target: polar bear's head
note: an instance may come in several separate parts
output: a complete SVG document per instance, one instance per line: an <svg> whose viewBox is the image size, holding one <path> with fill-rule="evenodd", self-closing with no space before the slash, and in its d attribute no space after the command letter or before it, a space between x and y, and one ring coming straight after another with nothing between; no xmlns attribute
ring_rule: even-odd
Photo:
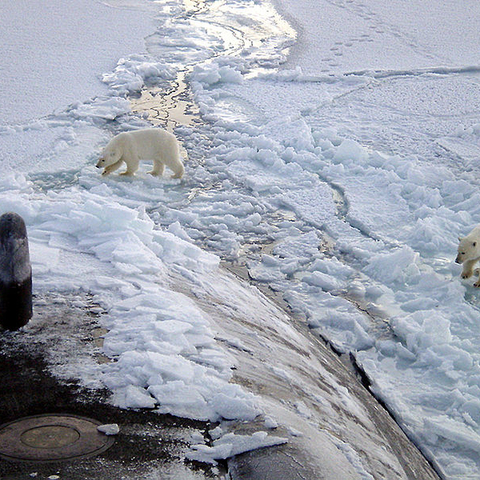
<svg viewBox="0 0 480 480"><path fill-rule="evenodd" d="M122 150L117 143L110 142L105 148L102 153L96 166L98 168L104 168L114 164L119 161L122 156Z"/></svg>
<svg viewBox="0 0 480 480"><path fill-rule="evenodd" d="M480 256L480 240L469 235L463 238L459 238L460 243L458 249L458 254L455 261L460 264L464 263L466 261L478 259Z"/></svg>

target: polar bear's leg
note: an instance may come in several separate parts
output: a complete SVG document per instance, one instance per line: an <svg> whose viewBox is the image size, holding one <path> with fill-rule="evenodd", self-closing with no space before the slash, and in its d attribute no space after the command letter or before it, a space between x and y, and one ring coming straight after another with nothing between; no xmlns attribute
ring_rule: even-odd
<svg viewBox="0 0 480 480"><path fill-rule="evenodd" d="M473 274L473 267L477 260L475 259L476 260L472 260L464 262L463 266L463 270L461 274L461 277L465 279L468 278L470 278Z"/></svg>
<svg viewBox="0 0 480 480"><path fill-rule="evenodd" d="M184 166L181 159L177 148L174 154L170 160L167 165L174 173L171 178L176 179L182 178L182 177L184 173Z"/></svg>
<svg viewBox="0 0 480 480"><path fill-rule="evenodd" d="M166 166L174 172L174 175L170 178L178 179L183 177L184 171L184 166L180 154L179 145L175 137L172 135L166 140L161 153L161 158Z"/></svg>
<svg viewBox="0 0 480 480"><path fill-rule="evenodd" d="M476 268L473 272L473 275L478 277L477 281L474 283L474 287L480 288L480 268Z"/></svg>
<svg viewBox="0 0 480 480"><path fill-rule="evenodd" d="M163 175L165 166L164 165L160 160L154 160L152 170L149 172L148 173L154 176L161 176Z"/></svg>
<svg viewBox="0 0 480 480"><path fill-rule="evenodd" d="M171 166L171 167L174 173L171 178L175 179L182 178L182 177L184 173L184 166L180 159L178 162Z"/></svg>
<svg viewBox="0 0 480 480"><path fill-rule="evenodd" d="M102 173L103 176L109 175L109 174L118 169L122 165L123 161L124 160L120 160L115 163L106 167Z"/></svg>
<svg viewBox="0 0 480 480"><path fill-rule="evenodd" d="M124 172L119 175L129 176L133 176L138 169L139 165L139 160L137 156L132 154L132 155L127 156L123 155L122 159L127 165L127 170Z"/></svg>

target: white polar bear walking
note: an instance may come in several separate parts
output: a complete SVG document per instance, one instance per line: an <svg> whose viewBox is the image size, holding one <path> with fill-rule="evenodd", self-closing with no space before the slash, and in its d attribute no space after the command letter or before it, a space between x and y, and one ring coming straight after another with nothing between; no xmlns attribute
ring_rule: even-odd
<svg viewBox="0 0 480 480"><path fill-rule="evenodd" d="M151 128L121 133L112 138L103 151L101 156L96 166L98 168L105 168L101 175L107 175L118 169L124 162L128 169L120 175L133 176L138 169L140 160L149 160L153 161L153 169L149 173L155 176L159 176L163 175L165 165L171 169L174 173L173 178L181 178L184 173L184 166L180 157L179 146L177 140L174 135L164 130L157 128Z"/></svg>
<svg viewBox="0 0 480 480"><path fill-rule="evenodd" d="M474 274L473 268L476 262L480 260L480 225L477 225L466 237L460 238L459 236L459 241L458 254L456 258L456 263L463 264L463 269L461 275L461 277L465 279L470 277ZM474 285L476 287L480 287L480 277Z"/></svg>

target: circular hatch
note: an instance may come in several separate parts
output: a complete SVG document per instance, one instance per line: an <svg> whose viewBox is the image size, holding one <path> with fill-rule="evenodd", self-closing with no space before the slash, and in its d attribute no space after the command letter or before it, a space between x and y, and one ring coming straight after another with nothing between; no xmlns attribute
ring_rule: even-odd
<svg viewBox="0 0 480 480"><path fill-rule="evenodd" d="M43 462L65 461L78 459L96 455L111 447L114 442L113 438L98 432L97 427L102 424L94 420L72 415L60 415L52 414L27 417L0 426L0 457L9 460Z"/></svg>

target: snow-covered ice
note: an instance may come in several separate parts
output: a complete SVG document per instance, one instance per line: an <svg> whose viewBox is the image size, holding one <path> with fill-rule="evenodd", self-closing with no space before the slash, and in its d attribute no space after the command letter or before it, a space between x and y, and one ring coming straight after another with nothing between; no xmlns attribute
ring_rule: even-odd
<svg viewBox="0 0 480 480"><path fill-rule="evenodd" d="M104 425L99 425L97 428L98 431L108 436L112 436L117 435L120 431L118 424L102 424Z"/></svg>
<svg viewBox="0 0 480 480"><path fill-rule="evenodd" d="M250 436L244 436L231 433L221 436L218 440L214 440L212 446L208 446L203 444L193 445L192 451L188 456L189 459L210 463L220 459L226 459L233 456L262 447L274 446L286 443L287 439L273 436L268 436L267 432L259 431Z"/></svg>
<svg viewBox="0 0 480 480"><path fill-rule="evenodd" d="M252 280L277 290L294 314L341 353L352 353L372 383L372 390L387 406L401 426L446 479L479 478L480 419L478 291L459 277L460 267L453 264L458 238L480 221L476 159L480 150L478 21L480 7L471 1L461 7L452 0L441 3L364 0L197 1L77 0L66 16L62 2L50 2L48 8L21 2L2 7L1 117L0 136L0 213L15 211L27 222L36 294L52 292L79 296L91 295L103 313L101 323L107 330L102 351L115 362L84 366L75 373L90 387L108 386L114 403L123 408L147 408L200 420L250 422L266 413L265 430L246 435L225 431L208 446L198 442L191 457L213 460L299 436L298 417L310 426L315 415L305 403L296 402L293 413L235 381L236 362L257 348L273 348L275 342L228 324L233 312L258 328L262 327L304 350L304 339L288 321L220 268L220 260L244 263ZM190 156L184 180L154 179L141 170L135 178L101 177L94 167L99 152L114 134L148 126L147 114L132 114L131 97L150 87L166 94L179 76L187 77L202 122L178 125L175 132ZM295 367L280 355L270 374L306 392L328 411L328 403L314 386L295 378ZM339 443L333 432L330 440L359 478L369 478L367 460L360 454L361 438L349 445ZM331 378L336 400L357 417L367 419L349 392ZM27 11L45 19L29 30L22 28ZM207 300L216 301L226 324L208 314ZM285 422L285 436L264 433ZM401 478L402 466L392 466Z"/></svg>

